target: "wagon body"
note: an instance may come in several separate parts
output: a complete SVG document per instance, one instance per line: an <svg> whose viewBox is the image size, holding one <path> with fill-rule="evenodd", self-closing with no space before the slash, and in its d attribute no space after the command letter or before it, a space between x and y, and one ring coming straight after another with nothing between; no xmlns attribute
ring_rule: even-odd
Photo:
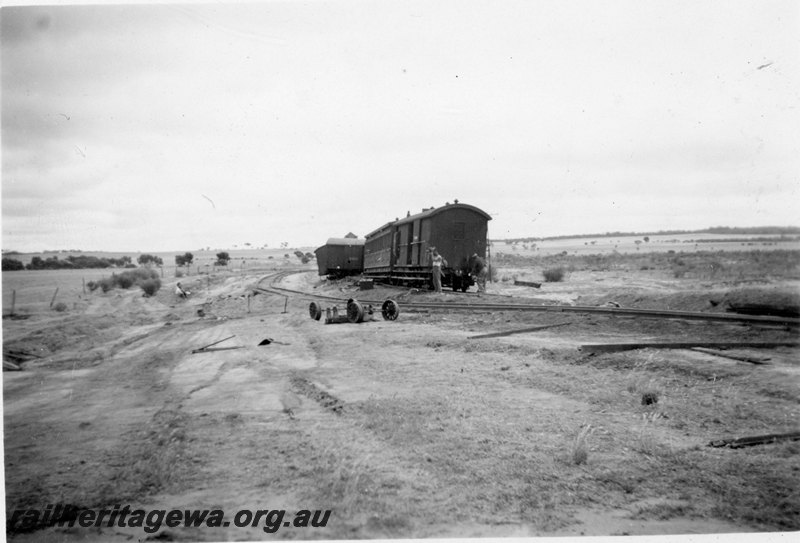
<svg viewBox="0 0 800 543"><path fill-rule="evenodd" d="M353 238L329 238L325 244L315 250L316 259L318 264L318 274L336 277L342 277L347 275L360 274L363 268L364 258L364 248L365 240Z"/></svg>
<svg viewBox="0 0 800 543"><path fill-rule="evenodd" d="M488 221L492 219L487 213L473 206L457 203L435 208L425 209L420 213L389 223L367 235L364 248L364 275L394 283L427 284L430 280L431 274L429 249L435 247L448 263L444 270L443 285L463 290L473 284L469 274L469 260L471 255L486 256Z"/></svg>

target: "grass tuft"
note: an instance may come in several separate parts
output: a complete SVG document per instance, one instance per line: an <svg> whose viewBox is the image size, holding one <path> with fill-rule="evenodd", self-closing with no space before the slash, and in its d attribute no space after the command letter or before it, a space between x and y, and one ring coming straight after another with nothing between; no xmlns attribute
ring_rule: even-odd
<svg viewBox="0 0 800 543"><path fill-rule="evenodd" d="M585 464L588 459L588 453L589 451L587 442L588 436L592 434L593 429L592 426L587 424L577 435L573 443L570 455L570 458L573 464L578 465Z"/></svg>

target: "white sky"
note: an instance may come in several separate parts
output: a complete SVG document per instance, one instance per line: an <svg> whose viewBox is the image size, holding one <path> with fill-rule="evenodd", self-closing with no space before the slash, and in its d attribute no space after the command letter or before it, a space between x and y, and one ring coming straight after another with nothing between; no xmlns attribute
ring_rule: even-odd
<svg viewBox="0 0 800 543"><path fill-rule="evenodd" d="M161 251L270 245L316 246L351 231L361 236L390 220L456 199L491 213L491 238L733 226L800 225L800 99L800 4L796 0L466 1L328 1L239 3L3 7L2 12L2 247L7 250L75 249L121 251Z"/></svg>

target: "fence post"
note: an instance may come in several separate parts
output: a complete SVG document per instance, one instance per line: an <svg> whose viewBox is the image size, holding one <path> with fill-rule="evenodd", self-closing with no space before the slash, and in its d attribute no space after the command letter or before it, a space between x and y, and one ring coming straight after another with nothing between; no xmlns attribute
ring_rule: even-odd
<svg viewBox="0 0 800 543"><path fill-rule="evenodd" d="M16 290L13 290L12 293L12 303L11 307L10 316L13 316L14 314L15 308L16 294Z"/></svg>
<svg viewBox="0 0 800 543"><path fill-rule="evenodd" d="M55 291L50 303L50 309L52 309L54 303L59 290L59 288L58 286L55 290Z"/></svg>

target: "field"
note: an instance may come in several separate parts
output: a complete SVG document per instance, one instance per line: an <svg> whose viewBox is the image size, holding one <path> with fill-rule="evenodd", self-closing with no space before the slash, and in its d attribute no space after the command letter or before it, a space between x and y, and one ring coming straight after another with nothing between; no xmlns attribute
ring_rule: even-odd
<svg viewBox="0 0 800 543"><path fill-rule="evenodd" d="M625 535L800 531L800 441L785 441L738 449L708 446L713 440L800 431L800 349L791 346L726 350L646 349L591 354L579 346L602 343L700 341L797 343L797 327L784 324L673 319L596 313L506 311L479 307L486 303L524 303L676 310L723 314L731 304L748 302L787 308L800 306L800 249L795 241L726 241L708 242L609 240L492 244L492 281L485 295L381 287L361 292L353 280L325 281L316 276L314 265L271 253L247 252L229 269L197 266L181 279L166 265L159 294L143 298L141 289L83 292L83 281L111 271L3 272L3 348L35 354L18 372L4 372L6 513L62 502L98 511L123 504L142 509L222 509L229 518L239 509L332 510L326 527L283 527L269 534L263 526L161 527L153 534L136 527L52 527L9 530L11 541L222 540ZM307 293L367 300L395 299L402 310L398 320L329 325L308 318L309 294L276 295L254 289L275 279L280 286ZM474 311L411 308L410 302L462 302L475 302ZM472 336L539 326L550 328L492 338ZM177 299L172 290L179 279L192 293L188 300ZM562 269L560 282L545 282L546 270ZM221 340L226 350L192 351ZM50 309L56 287L63 311ZM12 291L16 291L15 315L9 317ZM542 283L537 289L514 282Z"/></svg>

